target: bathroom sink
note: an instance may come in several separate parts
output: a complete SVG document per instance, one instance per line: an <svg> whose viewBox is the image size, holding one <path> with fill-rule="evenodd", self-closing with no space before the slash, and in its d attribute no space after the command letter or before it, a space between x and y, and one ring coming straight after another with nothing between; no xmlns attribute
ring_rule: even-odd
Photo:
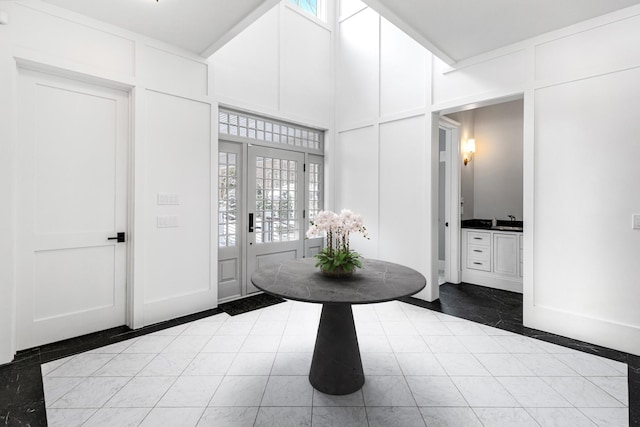
<svg viewBox="0 0 640 427"><path fill-rule="evenodd" d="M505 231L512 231L521 232L523 231L523 227L511 226L494 226L493 225L492 230Z"/></svg>

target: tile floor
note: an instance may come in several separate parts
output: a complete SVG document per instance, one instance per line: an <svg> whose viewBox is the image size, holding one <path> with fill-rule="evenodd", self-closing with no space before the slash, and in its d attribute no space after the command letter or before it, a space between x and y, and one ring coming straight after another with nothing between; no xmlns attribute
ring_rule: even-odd
<svg viewBox="0 0 640 427"><path fill-rule="evenodd" d="M49 426L296 426L405 426L628 426L627 365L400 302L353 307L366 381L362 390L347 396L329 396L313 390L307 379L321 306L295 302L287 302L233 317L221 314L41 365Z"/></svg>

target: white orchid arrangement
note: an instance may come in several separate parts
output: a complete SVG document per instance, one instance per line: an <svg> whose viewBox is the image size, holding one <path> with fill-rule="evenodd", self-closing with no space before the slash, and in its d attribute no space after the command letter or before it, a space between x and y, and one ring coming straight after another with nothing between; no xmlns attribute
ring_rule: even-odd
<svg viewBox="0 0 640 427"><path fill-rule="evenodd" d="M316 267L320 267L324 271L330 271L341 270L347 273L351 273L357 268L362 268L362 264L360 260L360 256L357 252L350 250L349 243L349 237L351 233L361 233L365 238L369 238L361 216L347 209L343 209L339 215L331 211L320 211L316 216L314 220L310 222L311 226L306 234L308 238L321 237L325 232L327 239L327 246L319 253L315 256L317 260Z"/></svg>

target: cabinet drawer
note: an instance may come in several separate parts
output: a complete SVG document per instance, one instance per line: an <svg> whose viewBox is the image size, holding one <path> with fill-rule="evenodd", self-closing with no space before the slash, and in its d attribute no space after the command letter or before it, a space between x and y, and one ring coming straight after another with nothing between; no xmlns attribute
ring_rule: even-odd
<svg viewBox="0 0 640 427"><path fill-rule="evenodd" d="M488 261L490 260L491 251L489 246L468 245L467 259L470 259Z"/></svg>
<svg viewBox="0 0 640 427"><path fill-rule="evenodd" d="M468 240L466 244L471 245L490 246L491 242L491 233L487 232L474 232L468 231Z"/></svg>
<svg viewBox="0 0 640 427"><path fill-rule="evenodd" d="M470 269L486 271L491 271L491 264L490 260L468 259L467 262L467 268Z"/></svg>

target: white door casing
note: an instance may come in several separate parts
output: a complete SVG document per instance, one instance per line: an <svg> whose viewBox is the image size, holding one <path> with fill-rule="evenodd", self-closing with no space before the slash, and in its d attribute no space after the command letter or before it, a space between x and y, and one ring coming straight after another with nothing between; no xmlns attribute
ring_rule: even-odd
<svg viewBox="0 0 640 427"><path fill-rule="evenodd" d="M126 318L126 266L127 244L107 239L127 230L127 158L129 127L129 98L126 92L28 70L19 70L19 86L17 167L17 266L16 321L17 349L23 349L125 324Z"/></svg>

